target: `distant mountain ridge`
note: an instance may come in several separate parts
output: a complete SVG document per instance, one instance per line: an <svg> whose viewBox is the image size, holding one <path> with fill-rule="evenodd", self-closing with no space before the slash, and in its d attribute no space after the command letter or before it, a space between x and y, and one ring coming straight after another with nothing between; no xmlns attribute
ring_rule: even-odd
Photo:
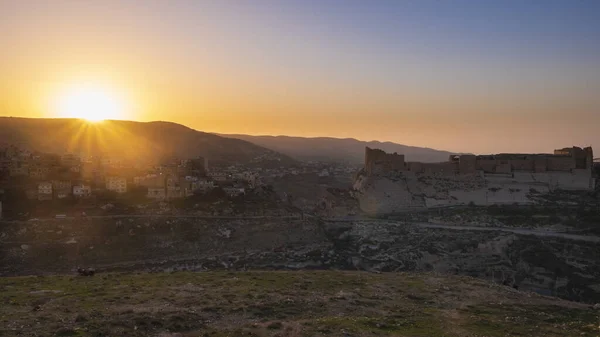
<svg viewBox="0 0 600 337"><path fill-rule="evenodd" d="M365 147L376 148L381 149L389 153L395 152L405 155L406 161L431 162L436 162L447 161L450 155L456 154L452 152L439 150L428 148L403 145L391 142L368 141L362 141L351 138L342 138L320 137L313 138L282 136L257 136L237 134L220 134L221 136L242 139L289 156L298 160L307 161L346 162L356 164L364 163Z"/></svg>
<svg viewBox="0 0 600 337"><path fill-rule="evenodd" d="M97 153L107 154L112 157L122 157L145 160L153 160L170 157L187 158L202 156L214 164L247 164L256 162L259 157L263 162L272 161L279 165L294 164L294 160L287 156L243 140L197 131L179 124L168 122L142 122L109 120L98 123L91 123L77 119L61 119L0 117L0 145L4 143L19 145L35 151L54 153L63 153L67 152L92 154Z"/></svg>

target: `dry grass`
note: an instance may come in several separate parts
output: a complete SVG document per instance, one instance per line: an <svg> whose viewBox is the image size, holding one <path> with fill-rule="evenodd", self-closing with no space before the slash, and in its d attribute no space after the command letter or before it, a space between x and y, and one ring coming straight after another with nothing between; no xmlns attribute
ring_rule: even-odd
<svg viewBox="0 0 600 337"><path fill-rule="evenodd" d="M0 336L239 336L542 336L595 336L599 334L598 311L581 304L520 292L467 277L401 273L372 274L363 272L303 271L299 272L261 272L149 273L101 274L90 278L66 276L0 278Z"/></svg>

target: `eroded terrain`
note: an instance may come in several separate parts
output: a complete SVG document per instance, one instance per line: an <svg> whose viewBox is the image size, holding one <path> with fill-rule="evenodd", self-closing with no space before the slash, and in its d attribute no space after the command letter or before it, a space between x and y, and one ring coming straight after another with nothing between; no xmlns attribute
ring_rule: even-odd
<svg viewBox="0 0 600 337"><path fill-rule="evenodd" d="M595 218L585 214L566 216L558 222L538 211L537 215L507 209L491 212L487 209L474 208L453 212L451 216L438 212L400 216L388 219L321 219L313 217L297 218L234 218L228 219L161 216L48 220L2 223L0 234L0 276L69 274L79 267L93 267L102 272L120 271L169 272L173 271L252 270L358 270L382 272L423 271L472 276L519 289L591 304L600 303L600 238L596 234Z"/></svg>

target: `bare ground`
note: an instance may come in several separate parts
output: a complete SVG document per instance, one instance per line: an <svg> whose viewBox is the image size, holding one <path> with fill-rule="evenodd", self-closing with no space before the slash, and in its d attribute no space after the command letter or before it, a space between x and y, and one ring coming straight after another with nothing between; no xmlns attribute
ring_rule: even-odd
<svg viewBox="0 0 600 337"><path fill-rule="evenodd" d="M220 336L598 336L600 332L599 312L588 305L522 292L473 278L432 274L344 272L338 271L254 272L108 273L91 277L61 276L0 278L0 336L159 336L163 337Z"/></svg>

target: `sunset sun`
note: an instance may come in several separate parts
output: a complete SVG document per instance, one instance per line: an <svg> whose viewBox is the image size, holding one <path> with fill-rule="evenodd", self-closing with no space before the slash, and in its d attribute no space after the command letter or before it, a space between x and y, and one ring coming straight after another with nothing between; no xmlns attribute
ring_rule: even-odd
<svg viewBox="0 0 600 337"><path fill-rule="evenodd" d="M122 119L124 112L124 104L117 96L104 88L90 87L83 87L70 88L57 98L56 106L57 112L61 117L75 118L79 118L87 120L91 122L97 122L109 119Z"/></svg>

